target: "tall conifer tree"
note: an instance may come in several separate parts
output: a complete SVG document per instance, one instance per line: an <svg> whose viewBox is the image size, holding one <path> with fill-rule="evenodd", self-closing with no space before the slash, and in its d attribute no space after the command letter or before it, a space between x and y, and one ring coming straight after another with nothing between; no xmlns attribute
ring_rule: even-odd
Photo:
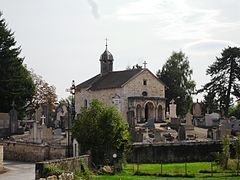
<svg viewBox="0 0 240 180"><path fill-rule="evenodd" d="M22 115L26 106L28 102L30 102L35 90L35 86L34 85L30 73L23 64L23 58L19 57L21 51L20 47L16 47L16 42L14 38L14 33L12 33L10 29L8 29L5 21L2 17L2 13L0 11L0 112L10 112L11 106L14 100L16 108L19 112L21 116Z"/></svg>
<svg viewBox="0 0 240 180"><path fill-rule="evenodd" d="M231 97L234 96L239 98L240 96L240 83L239 85L240 79L240 48L236 47L229 47L225 49L224 48L221 54L221 57L217 57L215 62L207 69L207 75L211 75L211 81L204 86L200 91L205 91L208 93L214 94L217 101L220 107L220 109L224 114L222 115L228 116L229 107L231 102Z"/></svg>

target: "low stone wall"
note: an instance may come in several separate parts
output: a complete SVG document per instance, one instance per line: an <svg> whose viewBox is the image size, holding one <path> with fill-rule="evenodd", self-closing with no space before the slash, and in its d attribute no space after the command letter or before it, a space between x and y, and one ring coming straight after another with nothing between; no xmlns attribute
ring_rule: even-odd
<svg viewBox="0 0 240 180"><path fill-rule="evenodd" d="M162 163L183 162L205 161L209 161L214 158L214 154L221 151L221 142L219 141L212 141L208 142L179 142L160 144L152 144L134 143L132 146L132 152L130 156L129 157L128 162L135 163L159 163L164 162Z"/></svg>
<svg viewBox="0 0 240 180"><path fill-rule="evenodd" d="M28 143L18 142L5 141L3 144L4 158L6 160L22 161L27 162L37 162L46 160L55 159L65 158L66 156L66 146L54 146Z"/></svg>
<svg viewBox="0 0 240 180"><path fill-rule="evenodd" d="M37 162L35 166L35 179L39 179L43 177L44 177L44 169L45 169L47 165L54 165L59 168L62 169L64 169L65 172L74 172L83 170L81 169L84 165L82 164L88 165L86 166L90 167L90 160L89 155L84 155L82 156L70 158L60 159L48 161L41 162Z"/></svg>

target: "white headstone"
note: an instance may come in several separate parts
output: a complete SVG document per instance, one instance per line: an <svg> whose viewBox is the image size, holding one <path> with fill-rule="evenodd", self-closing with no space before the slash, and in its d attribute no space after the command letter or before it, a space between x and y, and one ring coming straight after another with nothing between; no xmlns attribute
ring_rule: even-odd
<svg viewBox="0 0 240 180"><path fill-rule="evenodd" d="M78 157L79 155L79 144L77 140L75 139L73 139L73 157Z"/></svg>
<svg viewBox="0 0 240 180"><path fill-rule="evenodd" d="M170 118L177 118L176 109L176 105L174 100L171 100L170 103L169 107L170 109L170 113L169 111L170 115L169 113Z"/></svg>

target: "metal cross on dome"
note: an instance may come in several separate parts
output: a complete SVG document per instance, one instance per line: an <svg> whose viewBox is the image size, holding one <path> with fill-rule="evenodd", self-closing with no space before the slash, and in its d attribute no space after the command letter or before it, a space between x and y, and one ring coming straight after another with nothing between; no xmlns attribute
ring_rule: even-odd
<svg viewBox="0 0 240 180"><path fill-rule="evenodd" d="M108 43L107 45L108 39L106 37L105 42L106 40L106 45L105 45L107 49Z"/></svg>

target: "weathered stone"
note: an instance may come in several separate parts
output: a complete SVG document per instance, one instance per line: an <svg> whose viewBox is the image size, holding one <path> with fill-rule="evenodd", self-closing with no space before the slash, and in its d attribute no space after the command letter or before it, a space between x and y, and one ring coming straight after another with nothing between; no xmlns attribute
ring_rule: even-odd
<svg viewBox="0 0 240 180"><path fill-rule="evenodd" d="M113 169L109 166L103 166L100 171L105 174L112 174L113 173Z"/></svg>
<svg viewBox="0 0 240 180"><path fill-rule="evenodd" d="M73 173L63 173L57 177L59 178L57 179L62 180L74 180L74 176Z"/></svg>
<svg viewBox="0 0 240 180"><path fill-rule="evenodd" d="M47 180L58 180L57 176L56 175L52 175L52 176L47 177Z"/></svg>

